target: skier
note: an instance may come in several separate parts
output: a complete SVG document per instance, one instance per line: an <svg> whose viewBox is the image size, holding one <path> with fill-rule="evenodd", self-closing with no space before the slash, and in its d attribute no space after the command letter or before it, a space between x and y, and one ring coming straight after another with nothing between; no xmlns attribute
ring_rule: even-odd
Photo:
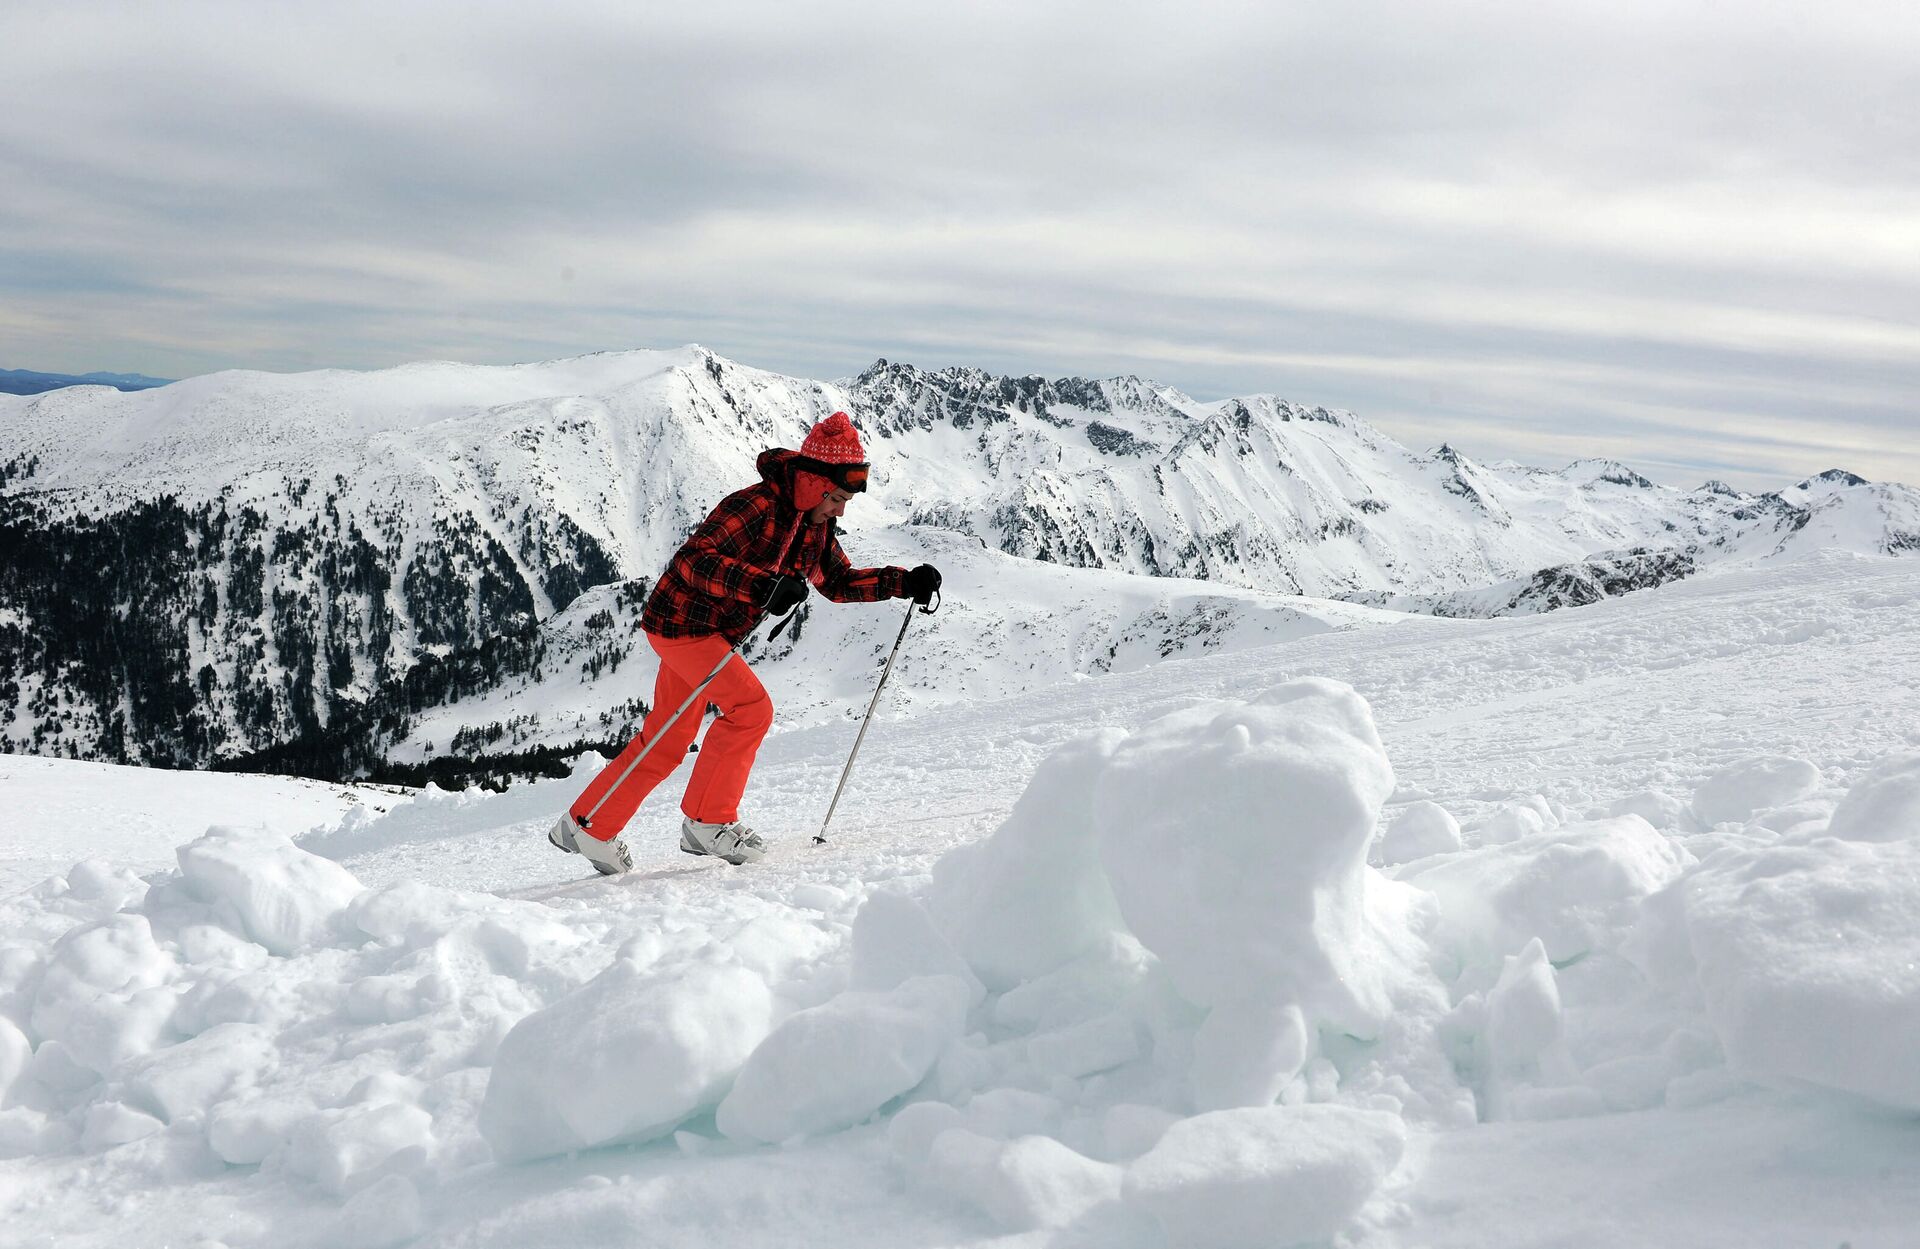
<svg viewBox="0 0 1920 1249"><path fill-rule="evenodd" d="M675 553L644 606L641 626L660 661L653 704L640 732L588 786L548 835L556 847L584 854L603 875L630 871L633 860L619 835L648 794L677 768L697 734L702 708L693 708L670 724L674 712L733 648L766 618L784 615L806 599L809 581L834 602L867 602L910 597L924 604L938 591L942 575L931 565L853 569L836 538L836 523L854 494L865 491L869 464L848 414L837 411L811 428L798 452L777 448L764 451L756 462L762 481L726 497ZM690 854L716 856L738 866L764 855L765 842L738 818L738 804L774 710L768 695L742 656L732 655L702 697L722 712L706 736L682 801L681 849ZM631 767L657 736L659 744Z"/></svg>

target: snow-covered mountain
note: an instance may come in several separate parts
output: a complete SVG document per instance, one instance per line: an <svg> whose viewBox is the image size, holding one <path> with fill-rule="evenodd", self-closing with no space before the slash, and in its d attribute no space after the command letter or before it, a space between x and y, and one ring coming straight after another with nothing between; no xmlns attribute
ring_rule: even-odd
<svg viewBox="0 0 1920 1249"><path fill-rule="evenodd" d="M447 744L452 732L495 724L500 693L573 685L611 591L572 611L589 589L651 576L716 499L745 483L760 448L796 444L810 423L839 406L854 412L877 466L845 541L856 560L913 562L936 553L949 572L950 612L918 651L923 697L948 699L1029 688L1135 647L1158 653L1263 635L1283 616L1346 624L1369 618L1359 609L1300 608L1293 596L1341 597L1458 615L1555 607L1721 565L1828 547L1879 554L1920 548L1920 494L1832 472L1776 494L1666 489L1611 461L1583 461L1557 471L1475 462L1450 447L1414 453L1350 414L1257 396L1206 404L1137 378L1048 380L880 363L839 384L778 376L690 347L502 367L430 363L375 372L219 373L136 394L88 388L0 400L0 749L194 765L274 750L273 765L345 771L404 738L409 758ZM811 648L786 704L803 715L835 714L892 627L842 608L830 660ZM576 725L589 741L621 728L618 697L590 696L604 720ZM566 697L536 699L557 723Z"/></svg>

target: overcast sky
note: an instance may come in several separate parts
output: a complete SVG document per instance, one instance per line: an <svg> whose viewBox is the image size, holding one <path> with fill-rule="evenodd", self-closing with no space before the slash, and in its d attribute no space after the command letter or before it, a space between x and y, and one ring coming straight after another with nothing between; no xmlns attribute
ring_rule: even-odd
<svg viewBox="0 0 1920 1249"><path fill-rule="evenodd" d="M743 363L820 379L853 375L876 357L1054 376L1138 372L1207 399L1258 392L1353 410L1416 448L1449 440L1472 456L1551 464L1605 454L1677 486L1715 477L1768 489L1831 466L1920 484L1920 5L1909 3L1258 3L722 3L99 4L5 0L0 18L0 367L186 375L223 368L378 367L426 357L494 363L697 341Z"/></svg>

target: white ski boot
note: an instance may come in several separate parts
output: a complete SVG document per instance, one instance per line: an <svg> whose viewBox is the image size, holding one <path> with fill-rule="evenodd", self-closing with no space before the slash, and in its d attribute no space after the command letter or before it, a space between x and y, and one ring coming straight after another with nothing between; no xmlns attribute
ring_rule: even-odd
<svg viewBox="0 0 1920 1249"><path fill-rule="evenodd" d="M549 841L562 850L579 853L588 859L600 874L611 875L624 874L632 869L632 859L627 848L619 837L606 841L575 829L570 815L562 815L555 826L549 833Z"/></svg>
<svg viewBox="0 0 1920 1249"><path fill-rule="evenodd" d="M705 823L683 816L681 846L684 852L697 855L711 855L737 866L757 861L765 854L765 843L752 829L737 821L723 824Z"/></svg>

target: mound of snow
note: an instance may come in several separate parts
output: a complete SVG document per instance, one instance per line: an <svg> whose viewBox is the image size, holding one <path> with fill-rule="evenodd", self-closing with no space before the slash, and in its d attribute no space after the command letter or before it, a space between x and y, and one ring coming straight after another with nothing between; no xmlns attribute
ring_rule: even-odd
<svg viewBox="0 0 1920 1249"><path fill-rule="evenodd" d="M1554 1119L1602 1113L1608 1105L1603 1094L1581 1082L1566 1040L1565 1021L1556 975L1541 941L1535 938L1518 954L1505 958L1496 985L1486 994L1484 1028L1478 1042L1486 1119Z"/></svg>
<svg viewBox="0 0 1920 1249"><path fill-rule="evenodd" d="M1079 1079L1130 1065L1157 1048L1160 1063L1186 1066L1188 1106L1200 1109L1272 1104L1316 1052L1321 1031L1376 1038L1388 1017L1393 986L1424 975L1424 947L1407 927L1415 908L1366 866L1365 855L1394 778L1365 701L1343 683L1309 679L1286 683L1245 702L1215 702L1174 711L1128 735L1107 731L1072 741L1044 762L1007 822L988 840L952 853L935 867L928 908L937 928L992 992L997 1022L1035 1031L1020 1052L1035 1079ZM1188 1014L1171 1045L1147 1046L1142 1031L1167 1026L1147 986L1165 979ZM1007 1078L984 1056L949 1063L949 1086L977 1087ZM921 935L910 937L925 971L939 970L943 953Z"/></svg>
<svg viewBox="0 0 1920 1249"><path fill-rule="evenodd" d="M1154 1216L1171 1244L1198 1249L1250 1249L1321 1242L1334 1236L1350 1221L1398 1163L1406 1142L1405 1126L1395 1115L1328 1105L1222 1110L1173 1123L1155 1146L1126 1170L1124 1199Z"/></svg>
<svg viewBox="0 0 1920 1249"><path fill-rule="evenodd" d="M1378 840L1377 861L1388 866L1412 862L1432 855L1457 851L1462 845L1460 826L1454 816L1435 802L1422 800L1410 804L1398 814Z"/></svg>
<svg viewBox="0 0 1920 1249"><path fill-rule="evenodd" d="M4 1015L0 1015L0 1105L6 1104L9 1092L15 1081L25 1070L32 1056L33 1046L22 1031Z"/></svg>
<svg viewBox="0 0 1920 1249"><path fill-rule="evenodd" d="M1765 756L1745 761L1715 774L1699 786L1693 797L1692 812L1708 827L1721 823L1744 823L1760 812L1788 805L1809 794L1820 785L1819 769L1806 760L1779 756Z"/></svg>
<svg viewBox="0 0 1920 1249"><path fill-rule="evenodd" d="M1920 839L1920 754L1904 754L1883 761L1850 789L1833 814L1827 831L1830 836L1852 841L1873 842Z"/></svg>
<svg viewBox="0 0 1920 1249"><path fill-rule="evenodd" d="M1527 802L1511 804L1475 824L1468 830L1474 843L1480 845L1506 844L1539 834L1560 823L1543 798L1536 797Z"/></svg>
<svg viewBox="0 0 1920 1249"><path fill-rule="evenodd" d="M851 1127L923 1081L947 1045L961 1035L971 995L969 983L956 976L922 976L883 992L849 991L786 1019L752 1052L717 1112L717 1125L727 1137L748 1142L771 1143Z"/></svg>
<svg viewBox="0 0 1920 1249"><path fill-rule="evenodd" d="M882 889L869 896L857 912L852 926L850 988L870 990L890 990L918 976L946 976L961 979L969 989L969 1004L977 1004L986 993L968 966L934 924L919 900L902 893Z"/></svg>
<svg viewBox="0 0 1920 1249"><path fill-rule="evenodd" d="M1312 1039L1302 1010L1293 1002L1280 1007L1251 998L1219 1004L1209 1013L1193 1037L1194 1064L1192 1078L1195 1108L1203 1111L1271 1105L1306 1064L1312 1050Z"/></svg>
<svg viewBox="0 0 1920 1249"><path fill-rule="evenodd" d="M1807 844L1724 851L1703 865L1682 887L1685 925L1704 1003L1734 1072L1745 1076L1842 1090L1912 1110L1920 1106L1920 919L1920 840L1873 843L1823 839Z"/></svg>
<svg viewBox="0 0 1920 1249"><path fill-rule="evenodd" d="M1348 685L1312 679L1289 682L1240 705L1205 706L1172 713L1121 742L1089 794L1100 831L1100 858L1128 928L1162 963L1185 999L1208 1008L1252 999L1274 1007L1296 1002L1317 1020L1360 1036L1376 1032L1388 1006L1365 909L1365 857L1381 807L1393 788L1393 775L1366 703Z"/></svg>
<svg viewBox="0 0 1920 1249"><path fill-rule="evenodd" d="M1669 794L1655 791L1641 791L1619 799L1606 808L1604 815L1615 817L1633 815L1645 820L1656 829L1669 832L1690 832L1695 830L1697 823L1688 804Z"/></svg>
<svg viewBox="0 0 1920 1249"><path fill-rule="evenodd" d="M129 1064L122 1077L136 1103L169 1123L205 1113L233 1096L237 1090L250 1088L280 1060L272 1036L267 1030L251 1023L221 1023L182 1043L171 1046Z"/></svg>
<svg viewBox="0 0 1920 1249"><path fill-rule="evenodd" d="M176 960L156 942L150 919L140 914L120 913L73 929L59 939L48 953L26 1022L39 1043L33 1070L45 1082L85 1084L49 1069L56 1061L48 1046L59 1055L59 1065L71 1064L103 1076L119 1064L165 1043L176 997L165 986L178 972Z"/></svg>
<svg viewBox="0 0 1920 1249"><path fill-rule="evenodd" d="M352 875L336 863L302 851L281 834L214 826L202 837L176 850L181 874L189 891L202 902L209 903L226 923L275 954L285 956L334 933L337 921L362 888Z"/></svg>
<svg viewBox="0 0 1920 1249"><path fill-rule="evenodd" d="M480 1113L480 1131L499 1159L517 1161L621 1142L641 1142L664 1136L688 1119L719 1104L740 1067L773 1027L774 1002L765 977L741 967L703 961L655 973L624 957L574 993L518 1022L500 1043Z"/></svg>
<svg viewBox="0 0 1920 1249"><path fill-rule="evenodd" d="M926 905L950 942L989 988L1001 991L1049 973L1091 950L1121 925L1118 909L1095 852L1096 818L1088 799L1124 733L1109 728L1082 736L1053 751L1040 765L1005 823L986 840L957 848L936 863Z"/></svg>
<svg viewBox="0 0 1920 1249"><path fill-rule="evenodd" d="M1011 1232L1065 1225L1101 1203L1117 1200L1121 1193L1122 1173L1119 1167L1089 1159L1049 1136L1024 1136L1011 1141L996 1140L962 1128L950 1128L933 1140L926 1175L935 1186L972 1202Z"/></svg>
<svg viewBox="0 0 1920 1249"><path fill-rule="evenodd" d="M1482 962L1516 952L1538 936L1550 960L1560 964L1601 946L1634 918L1634 904L1678 878L1686 855L1638 815L1565 825L1506 845L1489 846L1411 868L1401 878L1433 893L1440 899L1443 917L1441 939L1464 962Z"/></svg>

